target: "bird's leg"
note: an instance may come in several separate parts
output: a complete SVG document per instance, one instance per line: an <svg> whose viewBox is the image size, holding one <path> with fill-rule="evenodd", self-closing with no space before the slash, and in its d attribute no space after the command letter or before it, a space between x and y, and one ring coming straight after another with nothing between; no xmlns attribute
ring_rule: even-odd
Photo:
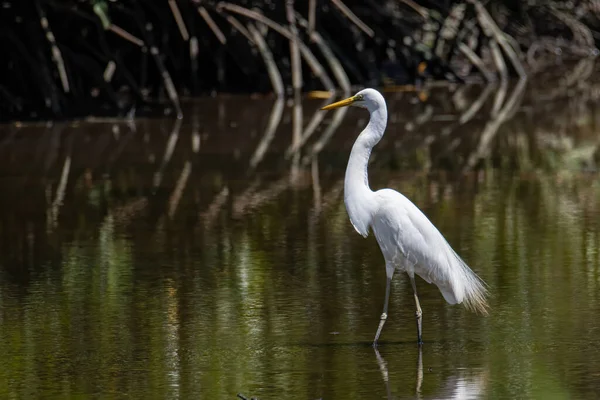
<svg viewBox="0 0 600 400"><path fill-rule="evenodd" d="M376 334L373 344L373 347L376 348L377 347L377 343L384 325L387 318L388 304L392 278L394 273L394 268L392 267L386 266L387 277L385 297L384 302L383 311L381 315L380 322Z"/></svg>
<svg viewBox="0 0 600 400"><path fill-rule="evenodd" d="M416 306L417 310L416 311L417 326L418 334L418 344L421 345L423 344L422 339L422 312L419 301L416 288L416 284L414 279L414 275L411 275L410 278L413 289Z"/></svg>

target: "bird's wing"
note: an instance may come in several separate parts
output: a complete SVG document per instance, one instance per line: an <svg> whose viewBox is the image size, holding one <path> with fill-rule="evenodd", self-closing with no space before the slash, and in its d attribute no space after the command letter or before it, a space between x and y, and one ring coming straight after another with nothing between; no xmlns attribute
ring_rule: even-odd
<svg viewBox="0 0 600 400"><path fill-rule="evenodd" d="M405 269L410 274L414 272L428 282L436 285L450 304L462 303L464 299L466 307L485 313L487 306L485 298L487 292L482 281L457 254L439 231L418 207L403 195L391 189L384 189L376 192L379 206L373 218L373 229L385 257L387 249L397 249L396 252L401 252L405 259ZM388 250L388 256L393 253Z"/></svg>
<svg viewBox="0 0 600 400"><path fill-rule="evenodd" d="M377 230L386 237L387 246L397 246L405 258L405 267L409 273L414 272L430 283L434 283L439 286L447 283L450 278L449 274L451 269L449 251L453 253L444 237L422 212L419 208L403 195L390 189L384 189L376 192L379 198L379 208L375 215Z"/></svg>

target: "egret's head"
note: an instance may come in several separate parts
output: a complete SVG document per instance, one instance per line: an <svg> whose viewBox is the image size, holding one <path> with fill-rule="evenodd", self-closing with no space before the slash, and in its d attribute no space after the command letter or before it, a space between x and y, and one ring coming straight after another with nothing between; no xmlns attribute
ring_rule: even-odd
<svg viewBox="0 0 600 400"><path fill-rule="evenodd" d="M385 104L383 96L375 89L368 88L360 91L353 96L343 100L333 103L321 108L323 110L328 110L341 107L348 106L354 106L368 109L369 111L373 111L379 108L380 106Z"/></svg>

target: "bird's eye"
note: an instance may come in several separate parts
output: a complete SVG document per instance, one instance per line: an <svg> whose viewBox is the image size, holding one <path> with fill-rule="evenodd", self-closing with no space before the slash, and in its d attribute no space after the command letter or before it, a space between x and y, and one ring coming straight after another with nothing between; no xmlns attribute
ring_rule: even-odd
<svg viewBox="0 0 600 400"><path fill-rule="evenodd" d="M357 96L358 100L363 100L363 95L361 94Z"/></svg>

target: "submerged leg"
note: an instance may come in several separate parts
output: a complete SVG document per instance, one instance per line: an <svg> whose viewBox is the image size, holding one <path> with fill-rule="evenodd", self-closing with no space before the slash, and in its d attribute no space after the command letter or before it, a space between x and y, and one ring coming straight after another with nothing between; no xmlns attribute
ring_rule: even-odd
<svg viewBox="0 0 600 400"><path fill-rule="evenodd" d="M386 265L386 270L387 276L385 297L384 302L383 311L381 315L380 322L376 334L373 344L373 347L377 347L377 342L379 338L384 325L387 318L387 313L389 300L389 296L391 285L392 278L394 273L394 267L390 267Z"/></svg>
<svg viewBox="0 0 600 400"><path fill-rule="evenodd" d="M416 288L416 284L414 279L414 275L410 275L410 278L413 289L416 306L417 332L418 330L418 344L421 345L423 344L422 339L422 312L419 301Z"/></svg>
<svg viewBox="0 0 600 400"><path fill-rule="evenodd" d="M422 346L419 346L418 349L417 369L417 373L416 392L417 398L421 398L421 390L423 379L423 371L422 350Z"/></svg>

